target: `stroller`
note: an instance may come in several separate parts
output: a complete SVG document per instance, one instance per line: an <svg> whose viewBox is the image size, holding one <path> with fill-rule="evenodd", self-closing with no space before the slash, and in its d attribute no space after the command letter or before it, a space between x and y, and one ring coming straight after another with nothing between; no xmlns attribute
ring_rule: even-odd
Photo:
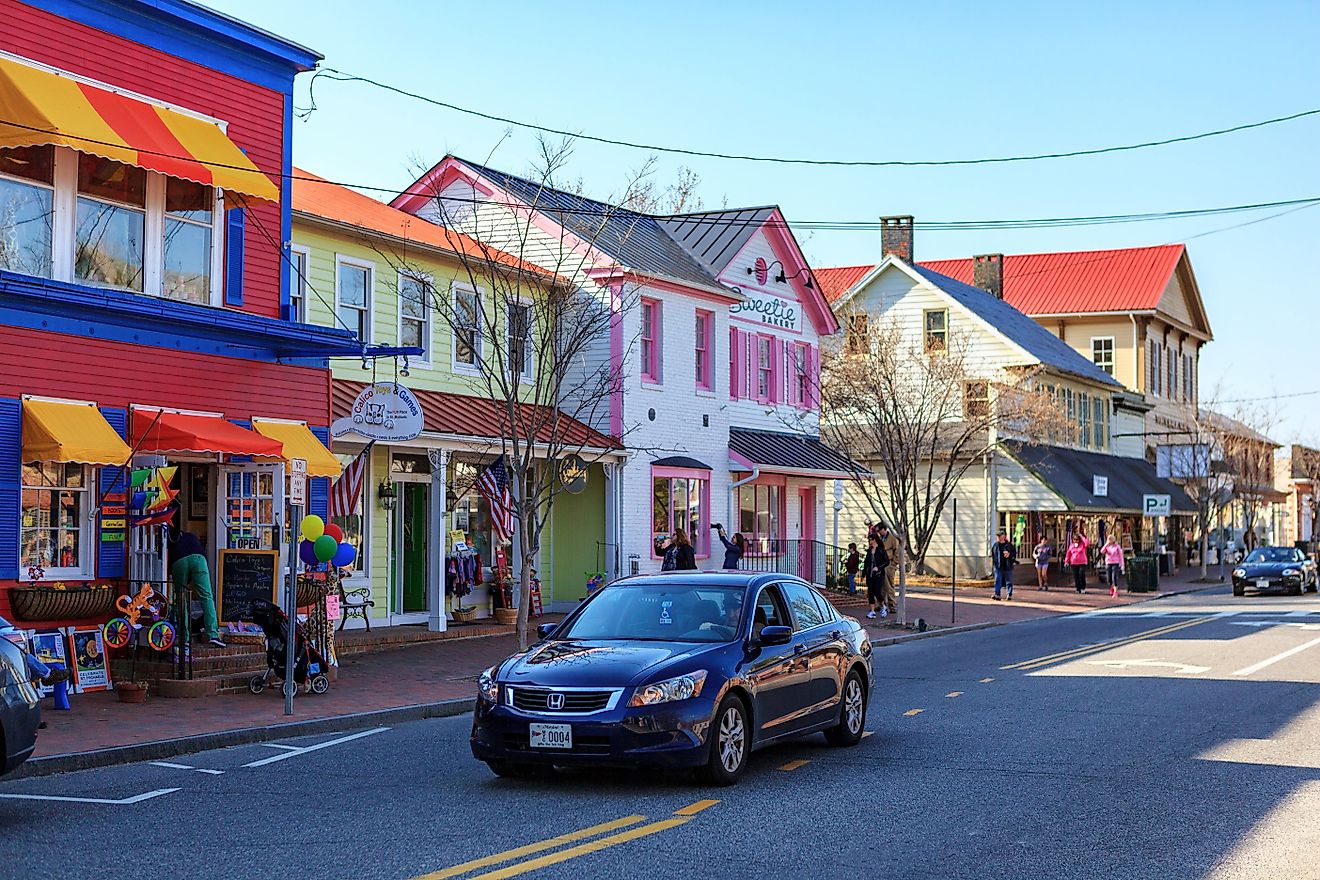
<svg viewBox="0 0 1320 880"><path fill-rule="evenodd" d="M286 674L287 641L290 631L288 616L277 606L268 600L258 600L253 603L252 619L265 633L267 668L264 673L252 676L248 683L248 689L254 695L262 693L268 686L272 673L281 680L283 693L309 683L311 692L319 695L328 692L329 685L324 658L305 636L301 627L293 626L295 642L294 667L291 676Z"/></svg>

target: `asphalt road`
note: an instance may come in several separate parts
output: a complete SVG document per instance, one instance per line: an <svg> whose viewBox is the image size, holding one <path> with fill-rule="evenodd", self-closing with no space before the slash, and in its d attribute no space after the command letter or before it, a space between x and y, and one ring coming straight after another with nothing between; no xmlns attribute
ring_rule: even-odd
<svg viewBox="0 0 1320 880"><path fill-rule="evenodd" d="M186 876L190 878L466 878L724 877L1229 878L1320 878L1320 597L1236 599L1217 590L1134 606L1005 626L880 649L867 738L853 750L830 749L820 737L757 754L743 783L732 789L705 789L685 778L621 773L578 774L533 781L498 780L468 754L466 717L206 752L162 764L145 763L0 784L0 876Z"/></svg>

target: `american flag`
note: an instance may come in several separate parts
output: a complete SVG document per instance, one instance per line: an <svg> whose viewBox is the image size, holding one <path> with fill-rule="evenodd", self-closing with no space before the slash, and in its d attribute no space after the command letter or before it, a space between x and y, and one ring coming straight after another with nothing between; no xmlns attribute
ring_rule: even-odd
<svg viewBox="0 0 1320 880"><path fill-rule="evenodd" d="M514 527L513 501L510 493L508 475L504 455L499 458L482 472L477 483L478 492L487 500L490 510L492 524L502 544L511 540Z"/></svg>
<svg viewBox="0 0 1320 880"><path fill-rule="evenodd" d="M375 441L367 445L357 457L345 467L339 479L331 485L328 507L328 517L346 517L356 514L372 448Z"/></svg>

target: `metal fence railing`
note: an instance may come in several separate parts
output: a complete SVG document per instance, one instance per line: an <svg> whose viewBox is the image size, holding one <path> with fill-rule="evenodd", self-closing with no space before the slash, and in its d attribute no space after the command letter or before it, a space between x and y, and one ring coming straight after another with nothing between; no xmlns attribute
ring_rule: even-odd
<svg viewBox="0 0 1320 880"><path fill-rule="evenodd" d="M780 539L770 541L753 543L740 563L740 569L748 571L782 573L798 576L809 582L831 590L847 592L840 570L842 560L847 551L820 541L796 539Z"/></svg>

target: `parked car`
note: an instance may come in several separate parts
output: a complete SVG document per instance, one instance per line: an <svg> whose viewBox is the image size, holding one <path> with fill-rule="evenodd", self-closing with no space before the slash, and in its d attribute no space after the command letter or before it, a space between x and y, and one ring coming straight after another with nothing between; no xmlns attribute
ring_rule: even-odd
<svg viewBox="0 0 1320 880"><path fill-rule="evenodd" d="M1260 592L1285 592L1300 596L1305 591L1315 591L1317 587L1317 565L1300 550L1292 547L1271 546L1257 548L1249 553L1232 574L1234 596L1243 596L1248 589Z"/></svg>
<svg viewBox="0 0 1320 880"><path fill-rule="evenodd" d="M769 744L822 731L833 745L852 746L861 741L873 678L870 640L857 620L839 614L812 586L795 577L773 573L679 573L629 577L600 589L560 623L541 626L542 641L481 673L470 741L473 754L500 776L517 776L550 766L605 766L695 768L712 784L731 785L744 773L751 751Z"/></svg>
<svg viewBox="0 0 1320 880"><path fill-rule="evenodd" d="M7 774L26 761L35 748L36 734L40 722L39 695L31 682L21 634L7 621L0 616L0 761L0 775Z"/></svg>

